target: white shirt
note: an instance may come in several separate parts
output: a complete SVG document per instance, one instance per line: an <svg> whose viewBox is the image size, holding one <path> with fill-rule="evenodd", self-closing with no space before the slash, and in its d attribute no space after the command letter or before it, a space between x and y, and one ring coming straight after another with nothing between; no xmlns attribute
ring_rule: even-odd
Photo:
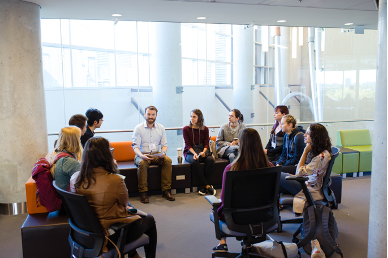
<svg viewBox="0 0 388 258"><path fill-rule="evenodd" d="M135 127L133 135L132 134L133 143L132 145L133 149L139 148L142 153L151 153L151 151L154 153L160 151L159 146L162 148L167 146L167 142L165 130L164 126L155 122L151 130L147 125L146 121Z"/></svg>

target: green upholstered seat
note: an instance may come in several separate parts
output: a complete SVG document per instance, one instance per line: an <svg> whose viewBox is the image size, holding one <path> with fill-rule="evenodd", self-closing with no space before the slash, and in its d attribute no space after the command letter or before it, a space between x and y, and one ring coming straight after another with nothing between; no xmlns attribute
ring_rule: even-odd
<svg viewBox="0 0 388 258"><path fill-rule="evenodd" d="M356 129L354 130L341 130L337 131L337 145L353 150L357 151L358 153L345 152L341 151L343 154L343 173L366 172L371 171L372 157L372 145L369 130L367 129Z"/></svg>
<svg viewBox="0 0 388 258"><path fill-rule="evenodd" d="M342 174L343 172L343 168L342 170L343 165L342 164L343 160L342 157L342 153L340 152L337 158L336 158L332 168L332 172L338 174Z"/></svg>

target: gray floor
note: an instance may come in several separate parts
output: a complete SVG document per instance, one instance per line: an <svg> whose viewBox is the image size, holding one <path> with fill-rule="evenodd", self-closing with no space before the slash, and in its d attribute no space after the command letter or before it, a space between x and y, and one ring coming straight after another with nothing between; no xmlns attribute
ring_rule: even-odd
<svg viewBox="0 0 388 258"><path fill-rule="evenodd" d="M214 225L209 221L210 206L205 198L195 193L187 194L182 193L176 195L176 202L170 202L159 196L150 196L150 204L141 204L135 197L130 200L134 206L154 216L156 220L158 232L158 239L157 258L178 258L211 257L211 249L218 243L214 233ZM334 210L339 229L338 243L345 257L362 258L367 257L367 245L369 210L370 175L359 178L348 178L343 180L343 195L339 210ZM0 215L0 243L1 257L22 257L22 249L20 229L27 215L8 216ZM270 234L274 239L291 242L292 234L298 226L291 224L283 226L283 232ZM227 240L230 251L239 251L241 247L239 242L231 238ZM282 219L292 218L295 216L287 209L281 212ZM138 253L144 254L141 248ZM301 257L309 257L306 253ZM335 258L341 256L334 254Z"/></svg>

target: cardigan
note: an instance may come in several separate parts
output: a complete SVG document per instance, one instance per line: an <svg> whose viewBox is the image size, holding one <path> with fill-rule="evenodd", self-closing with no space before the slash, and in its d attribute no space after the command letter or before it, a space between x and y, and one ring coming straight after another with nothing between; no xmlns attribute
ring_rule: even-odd
<svg viewBox="0 0 388 258"><path fill-rule="evenodd" d="M183 127L183 137L185 142L184 153L183 153L186 158L188 152L190 148L193 148L193 146L202 143L204 147L205 148L209 149L209 129L205 126L204 125L204 129L200 130L198 128L196 129L193 128L188 126Z"/></svg>

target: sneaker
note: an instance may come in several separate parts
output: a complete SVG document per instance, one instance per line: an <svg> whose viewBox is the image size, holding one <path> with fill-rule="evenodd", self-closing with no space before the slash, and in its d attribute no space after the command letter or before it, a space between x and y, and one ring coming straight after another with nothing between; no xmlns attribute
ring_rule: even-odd
<svg viewBox="0 0 388 258"><path fill-rule="evenodd" d="M206 187L203 187L201 190L200 189L198 193L201 195L206 195L207 189L206 191Z"/></svg>
<svg viewBox="0 0 388 258"><path fill-rule="evenodd" d="M227 244L221 244L217 246L212 249L213 252L228 252L228 248Z"/></svg>
<svg viewBox="0 0 388 258"><path fill-rule="evenodd" d="M214 195L215 196L216 195L216 191L212 185L210 185L210 187L206 190L209 195Z"/></svg>

